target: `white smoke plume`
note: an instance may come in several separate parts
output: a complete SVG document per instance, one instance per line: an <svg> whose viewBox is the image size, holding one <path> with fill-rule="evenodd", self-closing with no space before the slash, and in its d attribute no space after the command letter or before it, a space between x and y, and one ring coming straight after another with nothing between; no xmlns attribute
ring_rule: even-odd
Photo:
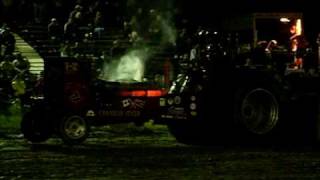
<svg viewBox="0 0 320 180"><path fill-rule="evenodd" d="M150 33L150 28L159 34L159 39L153 42L153 46L157 46L157 49L163 50L169 45L174 45L176 41L176 30L175 26L173 22L173 18L174 14L168 8L165 4L171 4L171 0L167 2L163 2L163 8L158 5L156 10L150 8L155 6L150 2L149 10L145 12L149 17L140 16L141 19L138 19L134 27L137 27L137 29L133 29L141 38L139 44L145 44L141 47L137 47L132 50L128 51L122 56L118 59L114 59L109 63L105 63L102 72L102 78L108 81L141 81L144 79L145 71L145 64L151 59L154 54L150 49L154 49L148 46L148 40L142 38L148 33ZM137 2L139 6L139 2Z"/></svg>
<svg viewBox="0 0 320 180"><path fill-rule="evenodd" d="M149 49L145 48L140 48L142 49L134 49L130 51L129 51L118 59L114 59L109 63L105 63L103 68L103 72L102 79L109 81L139 81L139 82L143 80L145 67L145 63L151 53L150 53Z"/></svg>
<svg viewBox="0 0 320 180"><path fill-rule="evenodd" d="M165 46L168 42L170 45L174 45L176 41L177 32L174 25L169 17L160 16L161 20L160 22L161 40L161 45Z"/></svg>

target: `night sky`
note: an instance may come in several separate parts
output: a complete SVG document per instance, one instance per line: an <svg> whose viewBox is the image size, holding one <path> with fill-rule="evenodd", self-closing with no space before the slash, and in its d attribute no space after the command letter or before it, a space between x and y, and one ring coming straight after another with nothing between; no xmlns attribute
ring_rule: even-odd
<svg viewBox="0 0 320 180"><path fill-rule="evenodd" d="M228 15L238 15L242 13L263 12L302 12L304 17L304 23L306 36L310 39L314 39L320 30L320 23L318 23L320 16L320 11L319 13L320 6L316 4L319 1L303 0L237 0L239 1L234 0L212 1L205 0L189 1L177 0L179 5L182 9L183 13L190 21L198 23L205 24L209 26L214 26L212 22L213 22L214 18L218 18Z"/></svg>
<svg viewBox="0 0 320 180"><path fill-rule="evenodd" d="M170 4L174 4L179 11L181 16L185 18L189 19L192 25L197 24L204 24L209 26L213 25L212 21L214 18L218 18L231 14L245 13L256 12L302 12L304 15L304 19L305 31L310 38L314 38L319 31L320 33L320 23L315 23L320 16L319 9L318 1L314 0L224 0L220 1L214 0L198 0L194 1L190 0L176 0L164 1L158 0L152 1L142 0L138 0L140 7L144 7L151 4L157 6L166 2L170 2ZM1 16L0 19L1 22Z"/></svg>

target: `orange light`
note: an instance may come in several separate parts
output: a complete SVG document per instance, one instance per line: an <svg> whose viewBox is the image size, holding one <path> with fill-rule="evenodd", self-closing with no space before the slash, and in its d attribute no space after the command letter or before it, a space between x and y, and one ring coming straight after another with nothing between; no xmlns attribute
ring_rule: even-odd
<svg viewBox="0 0 320 180"><path fill-rule="evenodd" d="M120 96L135 97L159 97L165 94L166 93L161 90L135 90L131 91L122 91L120 92Z"/></svg>
<svg viewBox="0 0 320 180"><path fill-rule="evenodd" d="M131 92L131 96L136 97L141 97L146 96L147 92L146 94L146 91L142 90L135 90Z"/></svg>
<svg viewBox="0 0 320 180"><path fill-rule="evenodd" d="M125 90L127 91L122 91L120 92L120 96L135 97L142 97L147 95L147 92L144 90L135 90L131 91L129 90Z"/></svg>
<svg viewBox="0 0 320 180"><path fill-rule="evenodd" d="M158 97L162 96L162 91L160 90L148 90L147 93L147 97Z"/></svg>

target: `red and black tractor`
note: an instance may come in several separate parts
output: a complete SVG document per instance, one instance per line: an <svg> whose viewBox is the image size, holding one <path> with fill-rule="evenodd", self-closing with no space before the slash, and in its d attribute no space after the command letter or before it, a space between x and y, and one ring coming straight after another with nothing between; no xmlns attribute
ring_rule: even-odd
<svg viewBox="0 0 320 180"><path fill-rule="evenodd" d="M32 142L42 142L50 138L52 134L56 134L60 136L66 144L75 144L83 142L89 136L90 126L97 126L115 123L133 122L140 124L151 119L157 119L156 115L159 108L159 98L165 93L159 86L151 82L123 81L107 81L97 78L96 72L95 61L90 58L57 58L53 59L45 59L45 65L42 96L31 96L28 102L29 106L25 111L21 125L21 128L25 138Z"/></svg>

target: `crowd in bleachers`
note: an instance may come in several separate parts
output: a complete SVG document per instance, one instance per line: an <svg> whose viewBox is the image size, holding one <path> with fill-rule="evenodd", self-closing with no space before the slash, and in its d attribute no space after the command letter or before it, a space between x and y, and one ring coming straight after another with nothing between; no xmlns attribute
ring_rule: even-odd
<svg viewBox="0 0 320 180"><path fill-rule="evenodd" d="M15 101L17 97L21 97L27 93L26 91L29 86L33 86L31 84L35 82L37 76L34 76L29 72L30 64L28 60L22 54L15 50L16 41L14 35L6 25L5 25L0 28L0 103L1 105L5 104L9 104Z"/></svg>
<svg viewBox="0 0 320 180"><path fill-rule="evenodd" d="M123 9L121 13L117 12L123 7L118 4L115 4L111 7L117 7L118 9L111 11L119 13L117 15L108 13L108 6L110 2L105 0L99 0L88 6L82 6L86 3L76 3L74 7L67 16L69 18L65 21L52 16L48 25L48 34L50 40L56 43L62 43L61 50L63 56L69 56L78 53L75 51L83 52L92 49L90 46L95 40L99 40L111 28L118 28L123 35L122 39L127 40L132 45L138 45L142 42L158 42L158 44L167 40L163 38L164 27L162 27L170 17L168 10L162 11L151 8L149 9L138 8L134 10L130 10L130 16ZM127 8L123 8L129 11L131 5L127 3Z"/></svg>
<svg viewBox="0 0 320 180"><path fill-rule="evenodd" d="M133 46L146 45L146 43L152 43L158 45L169 40L163 38L165 29L162 25L168 25L175 11L168 5L163 9L163 1L161 6L155 2L149 2L133 0L71 0L67 1L57 0L50 0L46 1L36 0L22 0L20 1L9 0L5 1L0 1L0 24L5 21L11 23L9 27L15 27L23 24L32 26L36 25L45 26L47 25L46 46L52 46L53 51L58 52L60 56L72 57L75 56L108 57L115 57L127 50L124 48L132 48ZM119 30L118 35L122 34L114 39L107 39L111 47L102 49L97 48L97 43L101 42L105 34L110 34L110 29L114 29ZM9 53L5 53L11 56L2 55L3 62L12 64L16 55ZM11 45L6 45L5 50L14 52L14 46L12 42ZM40 36L36 36L31 40L36 41L40 41ZM26 32L30 35L30 30Z"/></svg>
<svg viewBox="0 0 320 180"><path fill-rule="evenodd" d="M168 41L166 36L171 36L166 32L169 20L174 20L171 18L179 12L174 7L173 2L167 1L125 0L70 0L66 1L58 0L48 0L44 1L38 0L23 0L19 1L13 0L0 1L0 24L2 20L4 21L19 24L48 24L48 34L50 39L57 43L63 43L59 51L63 50L62 55L70 54L73 55L75 51L83 52L82 50L89 47L93 40L101 38L108 29L116 27L123 32L124 38L133 45L138 45L142 42L157 42L161 43ZM173 34L175 32L168 32Z"/></svg>

